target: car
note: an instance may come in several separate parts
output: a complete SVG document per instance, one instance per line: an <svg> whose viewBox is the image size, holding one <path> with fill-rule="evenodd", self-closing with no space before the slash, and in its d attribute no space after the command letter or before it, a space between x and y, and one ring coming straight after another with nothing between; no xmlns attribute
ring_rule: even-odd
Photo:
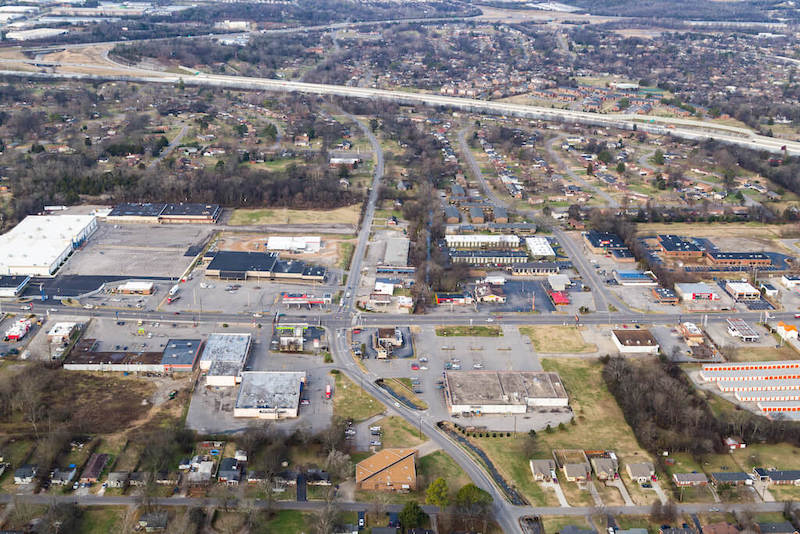
<svg viewBox="0 0 800 534"><path fill-rule="evenodd" d="M369 443L371 444L369 445L378 447L382 445L381 441L374 440Z"/></svg>
<svg viewBox="0 0 800 534"><path fill-rule="evenodd" d="M305 406L310 405L310 403L309 399L302 399L300 403L301 405Z"/></svg>
<svg viewBox="0 0 800 534"><path fill-rule="evenodd" d="M487 322L494 322L494 318L490 317L488 319L487 317Z"/></svg>
<svg viewBox="0 0 800 534"><path fill-rule="evenodd" d="M428 370L428 367L426 366L422 366L421 365L420 370L424 371Z"/></svg>
<svg viewBox="0 0 800 534"><path fill-rule="evenodd" d="M362 331L361 329L357 328L355 329L353 329L352 334L356 334L356 335L361 333Z"/></svg>
<svg viewBox="0 0 800 534"><path fill-rule="evenodd" d="M345 432L346 435L354 435L356 434L356 430L352 429L353 428L348 428Z"/></svg>
<svg viewBox="0 0 800 534"><path fill-rule="evenodd" d="M794 318L800 318L800 313L798 313L794 315Z"/></svg>
<svg viewBox="0 0 800 534"><path fill-rule="evenodd" d="M176 311L175 313L174 311L174 315L180 315L180 312Z"/></svg>
<svg viewBox="0 0 800 534"><path fill-rule="evenodd" d="M73 490L77 490L80 486L78 482L75 482L72 487Z"/></svg>
<svg viewBox="0 0 800 534"><path fill-rule="evenodd" d="M422 363L426 363L428 362L428 358L427 357L423 357L418 360Z"/></svg>
<svg viewBox="0 0 800 534"><path fill-rule="evenodd" d="M475 363L474 365L473 363L473 368L477 370L483 368L483 364L479 363Z"/></svg>
<svg viewBox="0 0 800 534"><path fill-rule="evenodd" d="M419 370L420 368L420 366L418 364L414 363L412 364L411 365L411 369L414 370Z"/></svg>

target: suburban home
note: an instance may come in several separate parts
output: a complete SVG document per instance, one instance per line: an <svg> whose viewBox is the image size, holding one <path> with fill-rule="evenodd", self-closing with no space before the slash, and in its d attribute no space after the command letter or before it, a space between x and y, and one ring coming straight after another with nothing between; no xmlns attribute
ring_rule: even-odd
<svg viewBox="0 0 800 534"><path fill-rule="evenodd" d="M554 460L548 459L531 459L529 462L530 467L534 480L539 481L545 481L549 482L556 478L555 474L556 466Z"/></svg>
<svg viewBox="0 0 800 534"><path fill-rule="evenodd" d="M133 472L129 474L128 482L130 486L139 487L144 486L146 482L146 474L143 472Z"/></svg>
<svg viewBox="0 0 800 534"><path fill-rule="evenodd" d="M159 485L172 486L177 486L180 482L181 478L181 474L179 472L161 471L156 474L155 482Z"/></svg>
<svg viewBox="0 0 800 534"><path fill-rule="evenodd" d="M591 468L589 464L584 462L578 463L568 463L563 466L562 469L565 475L566 480L570 482L583 481L588 480L591 475Z"/></svg>
<svg viewBox="0 0 800 534"><path fill-rule="evenodd" d="M695 530L687 526L682 527L678 527L662 526L659 530L659 534L696 534Z"/></svg>
<svg viewBox="0 0 800 534"><path fill-rule="evenodd" d="M230 458L224 458L220 463L217 477L219 482L223 482L229 485L237 485L241 482L242 469L236 459L228 457Z"/></svg>
<svg viewBox="0 0 800 534"><path fill-rule="evenodd" d="M15 470L14 475L14 483L18 485L29 484L33 482L38 472L38 467L34 465L26 464Z"/></svg>
<svg viewBox="0 0 800 534"><path fill-rule="evenodd" d="M168 522L168 513L165 509L164 511L160 511L143 514L139 519L138 526L146 532L157 532L166 530Z"/></svg>
<svg viewBox="0 0 800 534"><path fill-rule="evenodd" d="M596 476L600 480L614 479L618 469L618 463L614 458L597 457L593 457L590 461Z"/></svg>
<svg viewBox="0 0 800 534"><path fill-rule="evenodd" d="M330 477L329 473L319 469L312 468L307 470L306 477L308 485L327 486L331 485Z"/></svg>
<svg viewBox="0 0 800 534"><path fill-rule="evenodd" d="M416 450L412 449L389 448L383 450L360 462L356 466L356 485L357 489L388 491L412 491L416 489L417 485L415 462Z"/></svg>
<svg viewBox="0 0 800 534"><path fill-rule="evenodd" d="M634 463L630 463L626 465L626 470L631 480L640 483L645 483L650 481L655 474L655 470L653 464L649 462L638 462Z"/></svg>
<svg viewBox="0 0 800 534"><path fill-rule="evenodd" d="M81 483L96 483L98 480L109 458L107 454L98 454L94 453L90 457L81 475L80 480Z"/></svg>
<svg viewBox="0 0 800 534"><path fill-rule="evenodd" d="M56 485L63 485L62 486L71 484L77 473L77 468L73 466L66 469L62 469L58 468L54 470L50 479L51 484Z"/></svg>
<svg viewBox="0 0 800 534"><path fill-rule="evenodd" d="M247 484L257 484L262 483L266 481L266 473L263 471L249 471L248 469L247 476Z"/></svg>
<svg viewBox="0 0 800 534"><path fill-rule="evenodd" d="M754 472L756 476L760 481L778 485L800 485L800 470L780 470L759 468L755 468Z"/></svg>
<svg viewBox="0 0 800 534"><path fill-rule="evenodd" d="M125 471L110 472L107 481L107 486L110 488L124 488L128 485L129 473Z"/></svg>
<svg viewBox="0 0 800 534"><path fill-rule="evenodd" d="M679 487L685 487L704 486L708 484L707 476L703 473L673 473L673 482Z"/></svg>
<svg viewBox="0 0 800 534"><path fill-rule="evenodd" d="M724 442L725 446L730 450L742 449L746 448L746 444L741 438L735 437L725 437Z"/></svg>
<svg viewBox="0 0 800 534"><path fill-rule="evenodd" d="M711 474L711 482L716 486L722 484L726 484L734 486L746 485L747 484L752 484L752 477L746 473L742 472L716 472Z"/></svg>
<svg viewBox="0 0 800 534"><path fill-rule="evenodd" d="M335 527L332 534L359 534L359 530L358 526L351 524L346 524L341 526Z"/></svg>
<svg viewBox="0 0 800 534"><path fill-rule="evenodd" d="M573 525L566 525L559 530L560 534L597 534L597 531L593 529L587 529L583 528Z"/></svg>
<svg viewBox="0 0 800 534"><path fill-rule="evenodd" d="M798 534L798 530L788 521L781 522L764 522L756 523L755 530L760 534Z"/></svg>

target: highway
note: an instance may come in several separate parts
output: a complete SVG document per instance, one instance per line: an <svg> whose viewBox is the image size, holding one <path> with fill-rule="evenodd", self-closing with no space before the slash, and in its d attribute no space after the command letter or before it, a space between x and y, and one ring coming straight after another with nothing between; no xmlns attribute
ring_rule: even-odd
<svg viewBox="0 0 800 534"><path fill-rule="evenodd" d="M707 121L626 114L603 114L493 101L488 101L431 94L291 81L265 78L218 75L201 73L183 76L172 73L121 66L115 68L126 75L100 75L64 72L27 72L16 70L1 70L0 75L11 76L17 75L35 79L113 80L146 83L177 84L181 79L186 85L220 87L234 89L292 92L389 101L407 104L449 108L475 113L481 113L541 120L642 131L659 135L669 135L689 141L700 141L711 139L727 144L774 153L783 153L783 146L790 155L800 155L800 142L760 135L749 129L725 125ZM59 63L0 59L0 64L12 67L20 62L57 68L64 68ZM106 64L99 69L109 68Z"/></svg>

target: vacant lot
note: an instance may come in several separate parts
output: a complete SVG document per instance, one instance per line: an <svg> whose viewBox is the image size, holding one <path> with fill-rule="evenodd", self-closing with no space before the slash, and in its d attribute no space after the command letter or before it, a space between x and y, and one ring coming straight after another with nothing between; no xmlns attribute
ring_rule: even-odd
<svg viewBox="0 0 800 534"><path fill-rule="evenodd" d="M768 361L787 360L800 359L800 354L788 345L780 347L768 347L738 348L732 355L731 360L739 362L746 361Z"/></svg>
<svg viewBox="0 0 800 534"><path fill-rule="evenodd" d="M426 488L434 480L441 477L447 481L451 496L454 496L459 489L472 481L456 462L448 455L441 451L436 451L418 459L418 474L421 478L420 483L420 488Z"/></svg>
<svg viewBox="0 0 800 534"><path fill-rule="evenodd" d="M82 511L80 522L81 526L80 531L87 534L103 534L122 530L125 509L121 508L106 507L95 509L89 508Z"/></svg>
<svg viewBox="0 0 800 534"><path fill-rule="evenodd" d="M519 329L520 333L529 337L536 352L543 353L592 353L598 350L596 345L592 344L586 343L581 333L580 328L568 326L524 326Z"/></svg>
<svg viewBox="0 0 800 534"><path fill-rule="evenodd" d="M376 422L374 426L381 426L382 430L382 442L384 447L413 447L420 444L428 438L420 439L418 430L411 425L404 419L398 416L389 416Z"/></svg>
<svg viewBox="0 0 800 534"><path fill-rule="evenodd" d="M530 456L526 452L526 436L514 436L510 437L497 437L471 438L471 441L483 449L503 477L534 506L558 506L558 501L553 490L546 490L533 480L529 465Z"/></svg>
<svg viewBox="0 0 800 534"><path fill-rule="evenodd" d="M384 411L384 406L360 387L352 382L349 378L341 374L335 374L335 388L333 394L333 410L334 416L360 421L365 420Z"/></svg>
<svg viewBox="0 0 800 534"><path fill-rule="evenodd" d="M707 224L701 223L657 223L641 224L637 226L638 234L645 235L667 233L690 236L714 238L715 237L738 237L753 238L760 237L765 238L790 237L797 234L797 229L792 225L765 225L758 223L723 223L716 222Z"/></svg>
<svg viewBox="0 0 800 534"><path fill-rule="evenodd" d="M555 429L551 432L538 432L537 438L538 457L548 458L553 448L593 449L606 449L615 451L625 461L642 461L649 460L649 454L640 447L620 408L608 390L601 376L603 364L598 361L581 359L542 359L543 370L559 373L567 390L575 416L572 424L565 425L564 429Z"/></svg>
<svg viewBox="0 0 800 534"><path fill-rule="evenodd" d="M498 326L442 326L435 329L437 336L459 336L482 337L498 337L503 335L502 329Z"/></svg>
<svg viewBox="0 0 800 534"><path fill-rule="evenodd" d="M354 205L331 210L299 210L283 208L255 209L236 209L230 219L229 224L234 226L239 225L284 224L357 224L360 213L360 205Z"/></svg>

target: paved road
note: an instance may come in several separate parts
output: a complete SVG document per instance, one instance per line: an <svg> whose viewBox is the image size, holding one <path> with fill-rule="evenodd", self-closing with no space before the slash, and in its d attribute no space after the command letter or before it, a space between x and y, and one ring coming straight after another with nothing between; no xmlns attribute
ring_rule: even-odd
<svg viewBox="0 0 800 534"><path fill-rule="evenodd" d="M157 164L169 155L180 143L188 131L189 125L184 123L181 129L175 138L171 141L167 147L164 147L157 157L153 159L153 161L149 165L150 168L154 168Z"/></svg>

